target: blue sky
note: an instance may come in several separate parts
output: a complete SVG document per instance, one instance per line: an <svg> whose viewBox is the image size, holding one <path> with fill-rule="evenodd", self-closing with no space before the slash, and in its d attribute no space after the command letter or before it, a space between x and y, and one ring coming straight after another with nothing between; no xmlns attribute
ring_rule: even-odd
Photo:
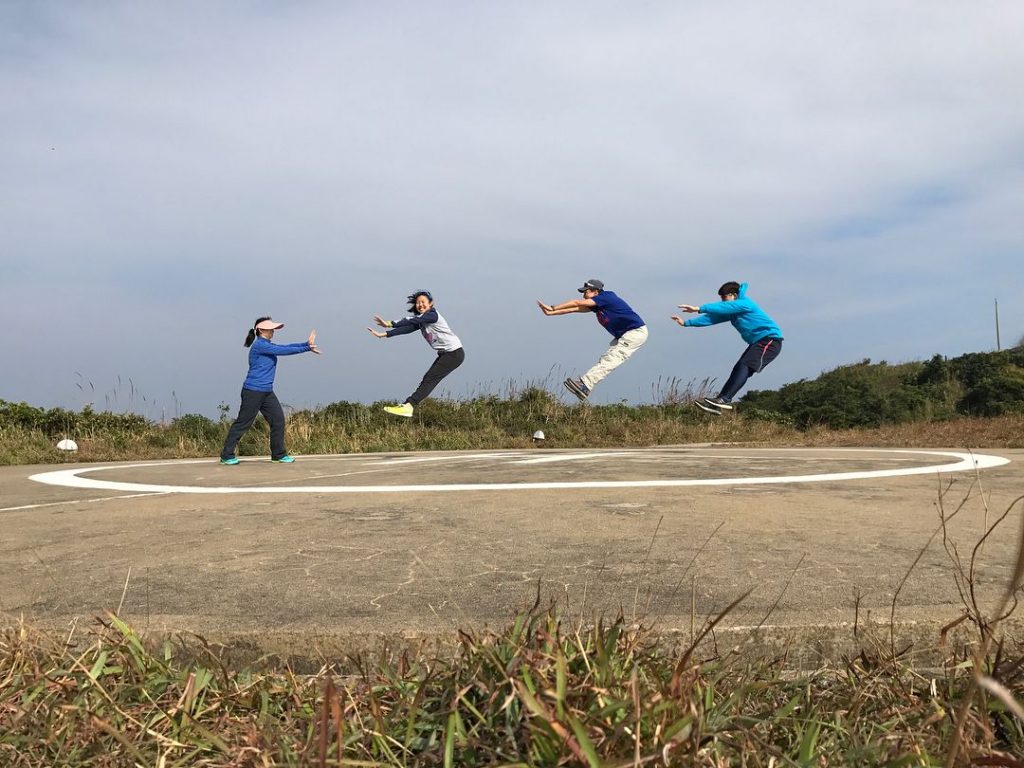
<svg viewBox="0 0 1024 768"><path fill-rule="evenodd" d="M994 299L999 302L1003 346L1024 337L1024 308L1015 295L1024 278L1024 3L889 2L413 3L137 3L7 2L0 4L0 310L11 330L0 398L48 406L133 408L154 419L236 405L247 360L241 342L254 317L268 313L287 324L277 341L300 341L316 326L325 355L282 359L275 388L282 400L300 408L342 400L404 399L433 357L418 336L378 341L364 330L374 314L400 317L407 292L427 287L467 349L467 362L444 386L454 396L504 391L510 382L556 381L590 367L610 339L591 316L543 317L534 302L572 298L583 279L598 277L632 304L651 327L649 344L595 390L596 402L651 400L658 380L724 378L743 347L730 327L681 330L669 320L677 304L710 301L724 280L742 280L787 334L784 354L750 386L769 389L862 358L895 362L995 348Z"/></svg>

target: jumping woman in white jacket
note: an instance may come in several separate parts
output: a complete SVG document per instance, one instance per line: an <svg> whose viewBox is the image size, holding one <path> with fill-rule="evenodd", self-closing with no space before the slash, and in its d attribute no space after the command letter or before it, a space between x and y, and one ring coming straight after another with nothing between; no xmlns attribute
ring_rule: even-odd
<svg viewBox="0 0 1024 768"><path fill-rule="evenodd" d="M384 407L385 412L408 418L412 416L416 405L428 396L442 380L464 362L465 354L461 341L451 330L444 318L435 309L431 292L422 289L408 296L410 316L396 321L385 320L378 315L373 318L376 324L386 330L381 332L369 327L369 332L378 338L386 338L411 333L419 330L427 342L437 353L437 357L424 376L414 393L407 398L404 403Z"/></svg>

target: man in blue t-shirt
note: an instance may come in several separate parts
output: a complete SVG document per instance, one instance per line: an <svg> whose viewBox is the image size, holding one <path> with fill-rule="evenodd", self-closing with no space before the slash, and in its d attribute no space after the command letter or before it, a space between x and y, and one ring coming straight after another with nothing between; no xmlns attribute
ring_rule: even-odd
<svg viewBox="0 0 1024 768"><path fill-rule="evenodd" d="M595 385L605 378L609 373L628 359L648 339L648 330L644 322L630 306L613 292L605 290L603 282L595 279L589 279L578 290L584 298L570 300L557 305L547 305L540 301L537 302L543 313L548 316L585 312L594 312L598 321L614 337L608 349L594 366L580 377L570 377L563 383L580 401L585 401Z"/></svg>

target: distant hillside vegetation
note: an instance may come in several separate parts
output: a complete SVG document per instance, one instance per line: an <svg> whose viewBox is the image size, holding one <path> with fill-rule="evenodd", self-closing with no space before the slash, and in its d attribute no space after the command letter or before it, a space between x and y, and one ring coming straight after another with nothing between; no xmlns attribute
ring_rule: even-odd
<svg viewBox="0 0 1024 768"><path fill-rule="evenodd" d="M873 363L869 360L836 368L812 380L802 380L773 391L750 391L742 399L744 416L789 423L801 429L816 426L836 428L872 427L916 421L946 420L956 416L985 417L1024 413L1024 348L1019 347L999 352L965 354L951 360L937 354L928 361L891 365L885 362Z"/></svg>

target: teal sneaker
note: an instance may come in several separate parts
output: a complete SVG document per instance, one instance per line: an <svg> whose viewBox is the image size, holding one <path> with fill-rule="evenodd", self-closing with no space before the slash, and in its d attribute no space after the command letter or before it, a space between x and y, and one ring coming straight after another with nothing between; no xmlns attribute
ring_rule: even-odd
<svg viewBox="0 0 1024 768"><path fill-rule="evenodd" d="M227 459L221 458L219 463L223 465L236 465L240 463L239 459L236 457L232 457Z"/></svg>
<svg viewBox="0 0 1024 768"><path fill-rule="evenodd" d="M279 463L292 463L296 460L292 456L286 455L279 458L272 458L272 462Z"/></svg>

